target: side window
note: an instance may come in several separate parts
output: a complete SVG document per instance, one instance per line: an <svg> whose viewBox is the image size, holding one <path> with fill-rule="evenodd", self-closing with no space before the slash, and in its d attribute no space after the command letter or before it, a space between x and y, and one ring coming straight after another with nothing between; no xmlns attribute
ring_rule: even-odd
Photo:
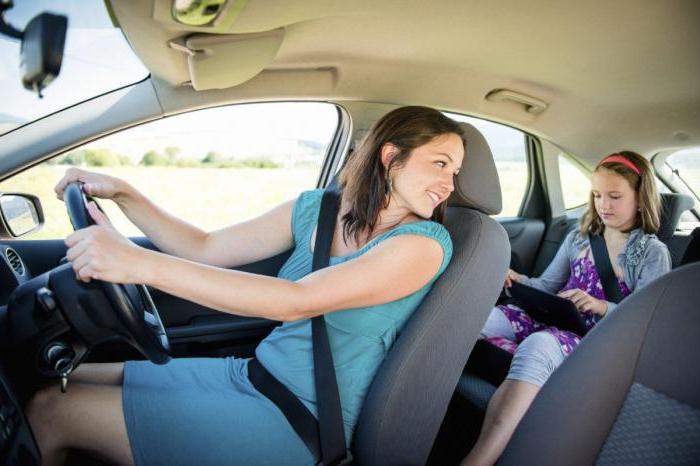
<svg viewBox="0 0 700 466"><path fill-rule="evenodd" d="M520 131L501 124L462 115L445 113L451 118L457 121L471 124L483 134L492 151L499 176L502 193L503 208L499 216L509 217L518 215L529 179L527 159L526 139L524 133Z"/></svg>
<svg viewBox="0 0 700 466"><path fill-rule="evenodd" d="M97 140L31 168L0 183L0 191L33 193L40 198L46 219L44 227L28 239L62 239L72 231L63 203L56 198L53 188L69 167L75 166L124 179L170 213L206 230L216 229L257 216L285 201L296 197L301 191L315 188L326 151L338 126L338 113L335 105L323 103L263 103L235 105L195 111L144 124ZM101 204L116 227L125 235L142 235L114 203L104 200Z"/></svg>
<svg viewBox="0 0 700 466"><path fill-rule="evenodd" d="M565 154L559 154L558 158L559 164L559 172L562 192L564 200L564 206L566 210L582 206L587 203L590 191L590 180Z"/></svg>
<svg viewBox="0 0 700 466"><path fill-rule="evenodd" d="M671 169L676 176L680 179L687 189L687 193L693 195L697 198L700 194L700 148L692 148L678 151L673 153L666 158L665 162ZM686 224L693 227L697 225L698 220L691 211L687 211L682 214L680 220L681 224ZM699 207L696 201L695 208Z"/></svg>

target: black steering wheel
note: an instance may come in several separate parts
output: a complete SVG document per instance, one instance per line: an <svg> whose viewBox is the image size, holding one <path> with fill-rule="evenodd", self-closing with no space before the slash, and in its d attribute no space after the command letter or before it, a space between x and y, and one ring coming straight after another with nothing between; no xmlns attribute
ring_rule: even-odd
<svg viewBox="0 0 700 466"><path fill-rule="evenodd" d="M170 360L170 347L167 335L155 305L146 286L139 284L121 284L102 281L97 281L110 304L113 309L90 309L93 313L112 312L116 314L116 329L119 334L153 363L164 364ZM93 199L85 195L79 182L69 183L63 195L68 215L75 231L95 224L87 209L87 203Z"/></svg>

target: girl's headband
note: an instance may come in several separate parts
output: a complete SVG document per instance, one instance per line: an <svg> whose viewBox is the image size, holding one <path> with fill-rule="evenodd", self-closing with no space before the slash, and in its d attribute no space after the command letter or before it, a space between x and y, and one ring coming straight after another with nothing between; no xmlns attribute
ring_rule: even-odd
<svg viewBox="0 0 700 466"><path fill-rule="evenodd" d="M635 172L638 176L642 176L639 168L626 158L619 154L614 154L607 157L599 162L598 166L609 163L620 163L626 166Z"/></svg>

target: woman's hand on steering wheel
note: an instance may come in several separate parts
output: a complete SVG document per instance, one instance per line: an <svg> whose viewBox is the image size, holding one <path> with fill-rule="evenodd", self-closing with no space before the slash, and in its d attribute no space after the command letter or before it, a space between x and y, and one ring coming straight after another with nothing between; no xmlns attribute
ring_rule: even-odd
<svg viewBox="0 0 700 466"><path fill-rule="evenodd" d="M90 196L103 199L110 199L117 202L120 196L124 195L129 190L130 185L121 179L107 175L88 171L77 168L69 168L56 185L54 189L58 198L63 200L63 194L66 188L70 183L77 182L82 183L82 189L84 193Z"/></svg>
<svg viewBox="0 0 700 466"><path fill-rule="evenodd" d="M134 244L116 230L106 216L99 210L94 202L88 202L87 207L88 212L97 224L76 231L66 238L65 243L68 248L66 258L72 265L78 279L84 282L89 282L92 278L114 283L131 284L143 283L144 279L139 273L143 268L134 266L146 250Z"/></svg>

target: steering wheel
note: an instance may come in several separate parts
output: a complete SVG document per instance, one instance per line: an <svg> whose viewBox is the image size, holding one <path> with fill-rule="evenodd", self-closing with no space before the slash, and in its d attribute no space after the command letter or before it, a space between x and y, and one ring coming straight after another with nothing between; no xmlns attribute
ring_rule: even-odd
<svg viewBox="0 0 700 466"><path fill-rule="evenodd" d="M146 286L139 284L120 284L97 280L112 309L90 309L94 313L113 312L117 316L116 329L121 336L152 362L158 364L166 364L170 359L170 347L167 335L155 305ZM80 182L69 183L63 195L68 215L75 231L95 224L87 209L87 203L93 199L84 194Z"/></svg>

